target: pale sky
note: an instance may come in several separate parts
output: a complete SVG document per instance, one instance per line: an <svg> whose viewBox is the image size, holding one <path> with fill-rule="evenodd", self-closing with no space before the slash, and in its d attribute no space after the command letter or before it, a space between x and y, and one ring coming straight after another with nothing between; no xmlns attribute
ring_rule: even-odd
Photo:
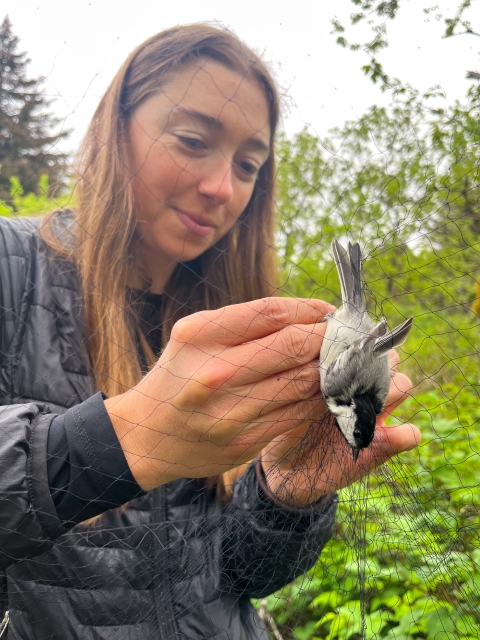
<svg viewBox="0 0 480 640"><path fill-rule="evenodd" d="M298 132L306 123L321 136L332 126L340 126L348 119L356 119L373 103L386 103L389 99L363 75L360 68L368 59L362 52L350 53L336 45L329 21L336 15L344 18L355 9L349 0L179 0L167 2L158 0L3 0L1 13L10 15L14 31L21 39L21 49L26 50L32 61L29 70L31 76L46 76L45 92L56 99L51 108L74 133L62 144L65 150L75 149L103 92L128 53L150 35L176 24L217 20L228 26L272 63L282 86L288 94L290 106L284 124L287 134ZM403 0L399 15L390 30L390 47L381 55L387 71L423 91L437 84L444 89L447 103L464 97L469 84L465 77L466 70L480 70L480 37L466 36L442 40L443 22L427 22L421 8L437 4L448 15L452 15L459 0ZM469 16L474 26L480 25L480 8L478 0L474 0Z"/></svg>

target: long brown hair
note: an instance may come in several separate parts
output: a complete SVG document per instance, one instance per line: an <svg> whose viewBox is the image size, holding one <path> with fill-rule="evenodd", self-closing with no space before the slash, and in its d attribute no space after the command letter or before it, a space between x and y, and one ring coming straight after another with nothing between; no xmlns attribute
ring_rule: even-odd
<svg viewBox="0 0 480 640"><path fill-rule="evenodd" d="M272 145L279 116L278 97L274 82L266 66L256 54L228 30L203 23L172 28L155 35L137 48L120 69L100 102L79 152L76 167L77 177L74 219L76 224L74 247L69 247L57 230L57 211L46 218L42 227L42 236L58 254L74 261L78 270L84 298L88 348L92 374L98 388L110 396L125 392L140 380L141 366L135 335L139 335L138 313L130 303L128 293L133 263L139 274L140 288L149 288L148 278L141 275L141 267L135 254L133 241L135 229L134 203L129 166L127 133L129 118L140 103L157 91L181 67L200 59L211 59L238 73L256 80L265 92L269 109ZM163 341L167 341L173 324L180 318L193 312L251 300L271 294L275 277L273 246L274 218L273 192L275 167L272 151L260 170L250 202L232 229L217 243L192 262L178 264L165 289L163 309ZM141 337L148 363L153 365L154 355Z"/></svg>

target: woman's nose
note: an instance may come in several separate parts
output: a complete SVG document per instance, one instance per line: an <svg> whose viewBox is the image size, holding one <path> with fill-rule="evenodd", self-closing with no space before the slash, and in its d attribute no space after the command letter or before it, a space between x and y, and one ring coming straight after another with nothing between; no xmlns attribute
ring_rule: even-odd
<svg viewBox="0 0 480 640"><path fill-rule="evenodd" d="M205 172L199 182L198 190L203 195L208 197L209 199L218 201L225 204L231 201L233 197L233 186L232 163L223 157L222 159L210 164L205 168Z"/></svg>

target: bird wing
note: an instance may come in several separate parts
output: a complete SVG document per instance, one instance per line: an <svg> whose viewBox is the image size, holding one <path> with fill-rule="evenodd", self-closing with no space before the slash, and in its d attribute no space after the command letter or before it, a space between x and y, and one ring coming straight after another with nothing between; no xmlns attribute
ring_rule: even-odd
<svg viewBox="0 0 480 640"><path fill-rule="evenodd" d="M371 333L372 336L379 337L384 336L387 331L387 322L385 317L383 317L379 323L374 328Z"/></svg>
<svg viewBox="0 0 480 640"><path fill-rule="evenodd" d="M403 323L391 331L376 339L373 351L376 356L382 356L387 354L389 350L398 346L404 343L412 326L413 318L409 318Z"/></svg>
<svg viewBox="0 0 480 640"><path fill-rule="evenodd" d="M342 394L351 386L353 381L357 376L360 368L369 354L371 355L375 341L375 336L367 336L352 343L348 349L344 350L328 368L325 374L322 390L325 397L336 397Z"/></svg>

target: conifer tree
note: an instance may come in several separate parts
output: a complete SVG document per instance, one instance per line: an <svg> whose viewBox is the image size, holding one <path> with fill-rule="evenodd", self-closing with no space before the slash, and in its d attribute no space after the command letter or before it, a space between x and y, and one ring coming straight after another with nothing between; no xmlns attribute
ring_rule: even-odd
<svg viewBox="0 0 480 640"><path fill-rule="evenodd" d="M66 159L65 154L58 152L55 146L59 139L67 135L67 131L57 133L53 131L59 122L48 110L49 102L46 98L41 87L43 78L28 79L26 70L29 60L26 53L18 50L19 38L13 34L11 23L7 15L0 26L0 200L12 202L10 179L13 175L18 178L25 192L35 192L41 174L47 174L54 192L58 192L62 185L62 179L65 173Z"/></svg>

